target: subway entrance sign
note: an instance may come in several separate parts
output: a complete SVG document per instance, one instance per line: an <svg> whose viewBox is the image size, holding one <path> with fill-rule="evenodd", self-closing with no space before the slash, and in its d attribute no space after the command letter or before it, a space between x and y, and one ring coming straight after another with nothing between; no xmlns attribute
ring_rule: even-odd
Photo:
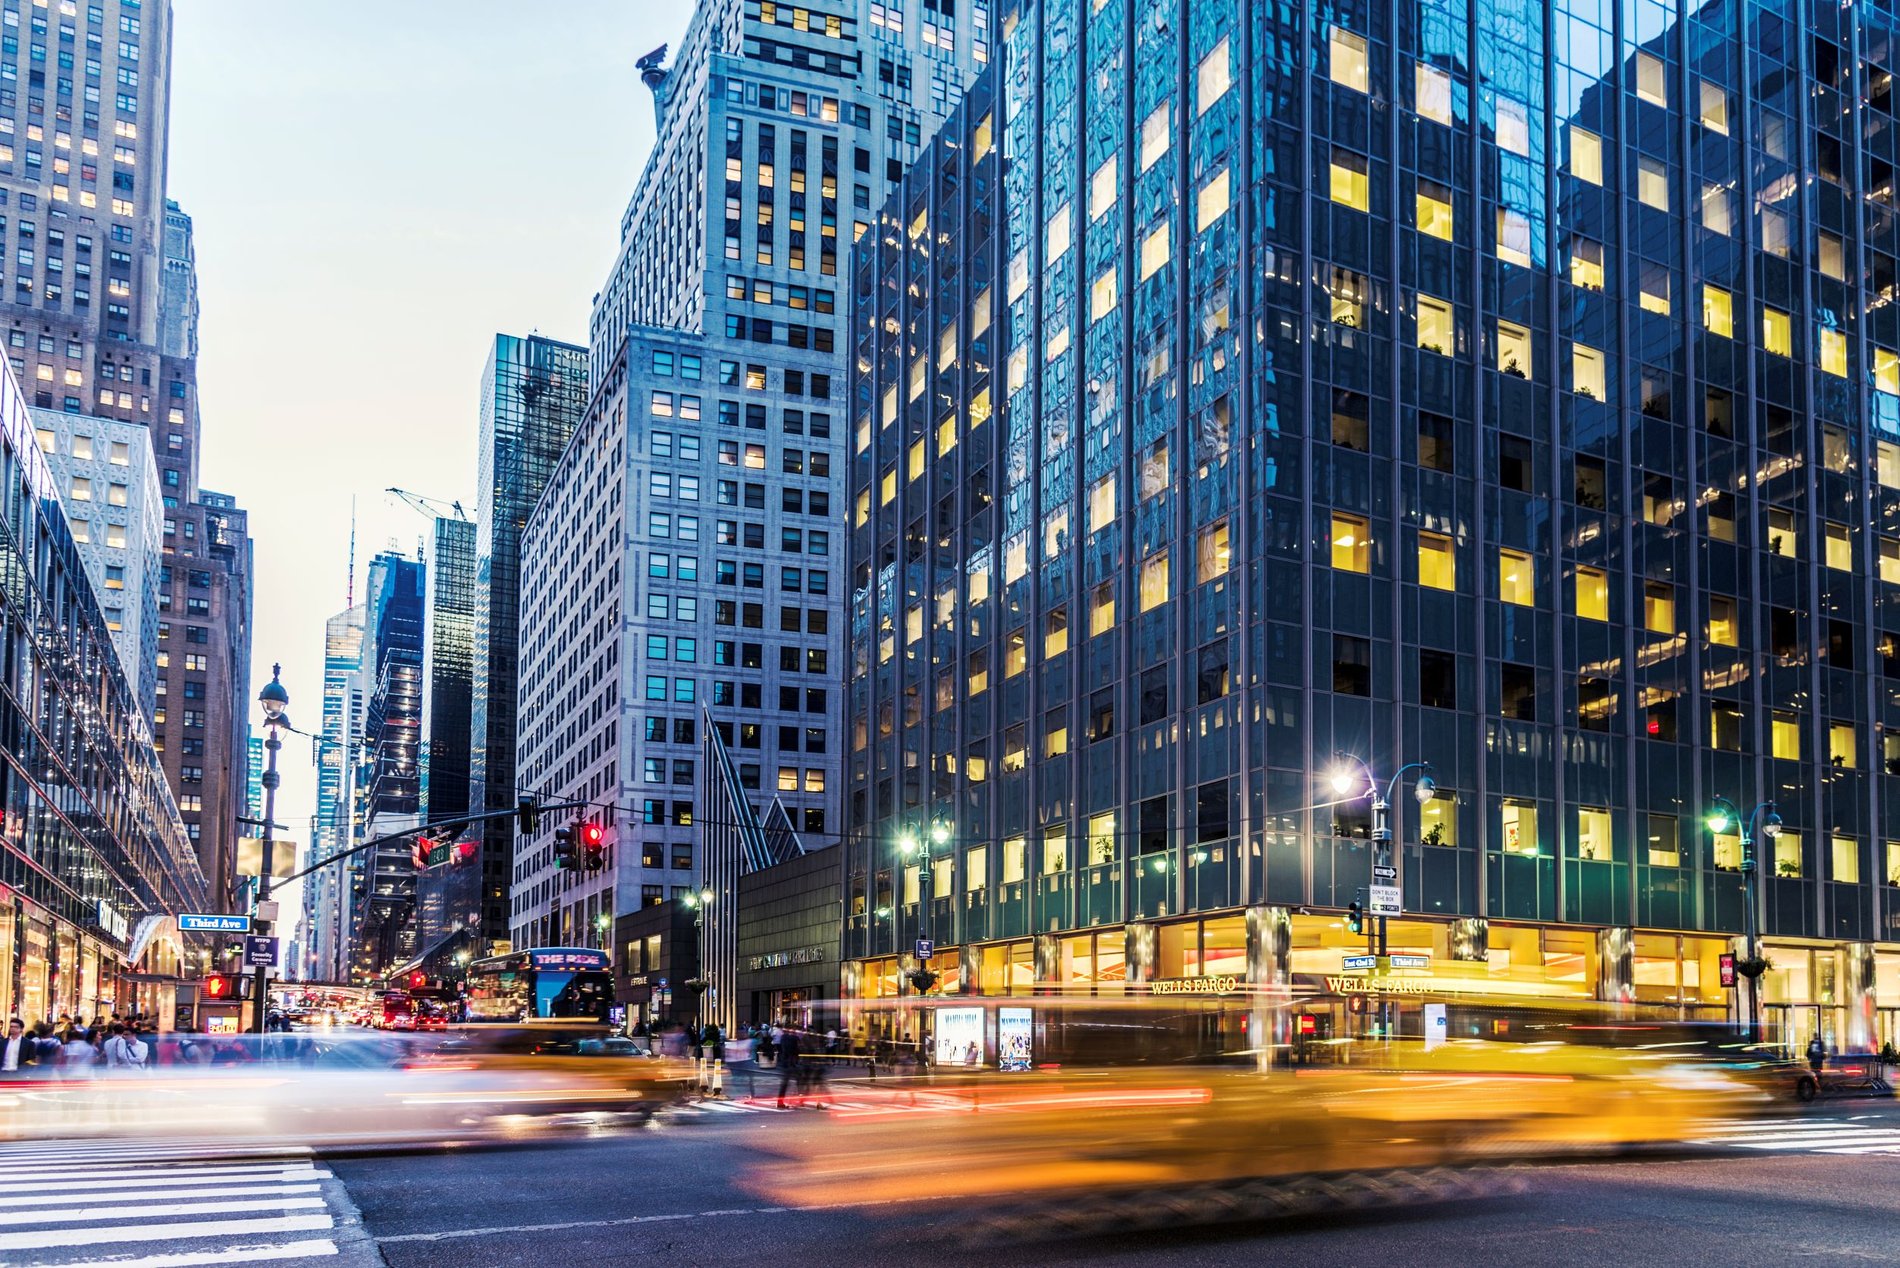
<svg viewBox="0 0 1900 1268"><path fill-rule="evenodd" d="M179 928L182 932L249 933L251 929L251 917L245 915L180 913L177 917Z"/></svg>

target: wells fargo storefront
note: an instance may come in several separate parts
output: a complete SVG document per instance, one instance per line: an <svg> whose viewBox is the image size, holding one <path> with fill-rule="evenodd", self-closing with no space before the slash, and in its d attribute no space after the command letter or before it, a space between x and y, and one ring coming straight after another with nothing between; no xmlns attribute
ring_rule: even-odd
<svg viewBox="0 0 1900 1268"><path fill-rule="evenodd" d="M1474 919L1389 921L1387 962L1372 962L1365 935L1351 933L1341 916L1264 905L1242 911L935 950L928 964L938 979L930 994L948 999L1019 996L1109 999L1133 996L1191 998L1209 1017L1206 1038L1223 1052L1295 1049L1303 1028L1322 1037L1423 1036L1429 1022L1467 1033L1504 1033L1510 1016L1596 1006L1627 1016L1739 1025L1747 1008L1746 984L1724 985L1723 956L1740 949L1729 936L1511 924ZM1772 968L1761 978L1764 1037L1798 1050L1817 1029L1842 1052L1876 1048L1900 1026L1900 948L1776 941L1763 944ZM842 986L850 1028L860 1036L929 1044L930 1011L888 1007L916 996L907 974L919 965L910 956L846 962Z"/></svg>

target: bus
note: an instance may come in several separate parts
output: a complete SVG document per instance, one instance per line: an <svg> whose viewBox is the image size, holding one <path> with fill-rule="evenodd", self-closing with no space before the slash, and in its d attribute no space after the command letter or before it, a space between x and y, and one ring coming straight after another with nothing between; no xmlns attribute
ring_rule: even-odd
<svg viewBox="0 0 1900 1268"><path fill-rule="evenodd" d="M556 1018L605 1022L615 999L609 959L604 951L580 948L552 947L530 949L475 961L466 968L466 1020L470 1022L514 1022L545 1018Z"/></svg>

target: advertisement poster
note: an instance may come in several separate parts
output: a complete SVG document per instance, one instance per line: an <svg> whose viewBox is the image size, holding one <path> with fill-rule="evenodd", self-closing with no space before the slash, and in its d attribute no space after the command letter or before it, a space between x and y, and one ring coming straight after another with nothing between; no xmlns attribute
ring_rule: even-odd
<svg viewBox="0 0 1900 1268"><path fill-rule="evenodd" d="M984 1011L979 1008L948 1008L935 1011L935 1061L938 1066L974 1066L982 1063L984 1043Z"/></svg>
<svg viewBox="0 0 1900 1268"><path fill-rule="evenodd" d="M998 1069L1005 1072L1024 1072L1031 1069L1033 1028L1031 1011L1027 1009L1004 1008L998 1011Z"/></svg>

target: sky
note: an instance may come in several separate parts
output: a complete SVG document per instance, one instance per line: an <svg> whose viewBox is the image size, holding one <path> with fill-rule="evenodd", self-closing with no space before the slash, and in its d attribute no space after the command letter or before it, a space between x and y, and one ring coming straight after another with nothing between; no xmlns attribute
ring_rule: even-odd
<svg viewBox="0 0 1900 1268"><path fill-rule="evenodd" d="M620 218L653 138L653 101L632 67L639 56L680 36L691 13L688 0L399 0L257 1L175 0L168 193L193 217L200 292L201 486L234 495L249 512L255 553L252 700L280 660L294 726L319 729L324 620L345 607L353 498L359 595L370 556L393 542L412 555L431 523L383 491L391 485L462 504L474 514L480 376L495 332L539 333L585 345L590 304L614 258ZM287 737L276 819L306 843L316 784L309 742Z"/></svg>

